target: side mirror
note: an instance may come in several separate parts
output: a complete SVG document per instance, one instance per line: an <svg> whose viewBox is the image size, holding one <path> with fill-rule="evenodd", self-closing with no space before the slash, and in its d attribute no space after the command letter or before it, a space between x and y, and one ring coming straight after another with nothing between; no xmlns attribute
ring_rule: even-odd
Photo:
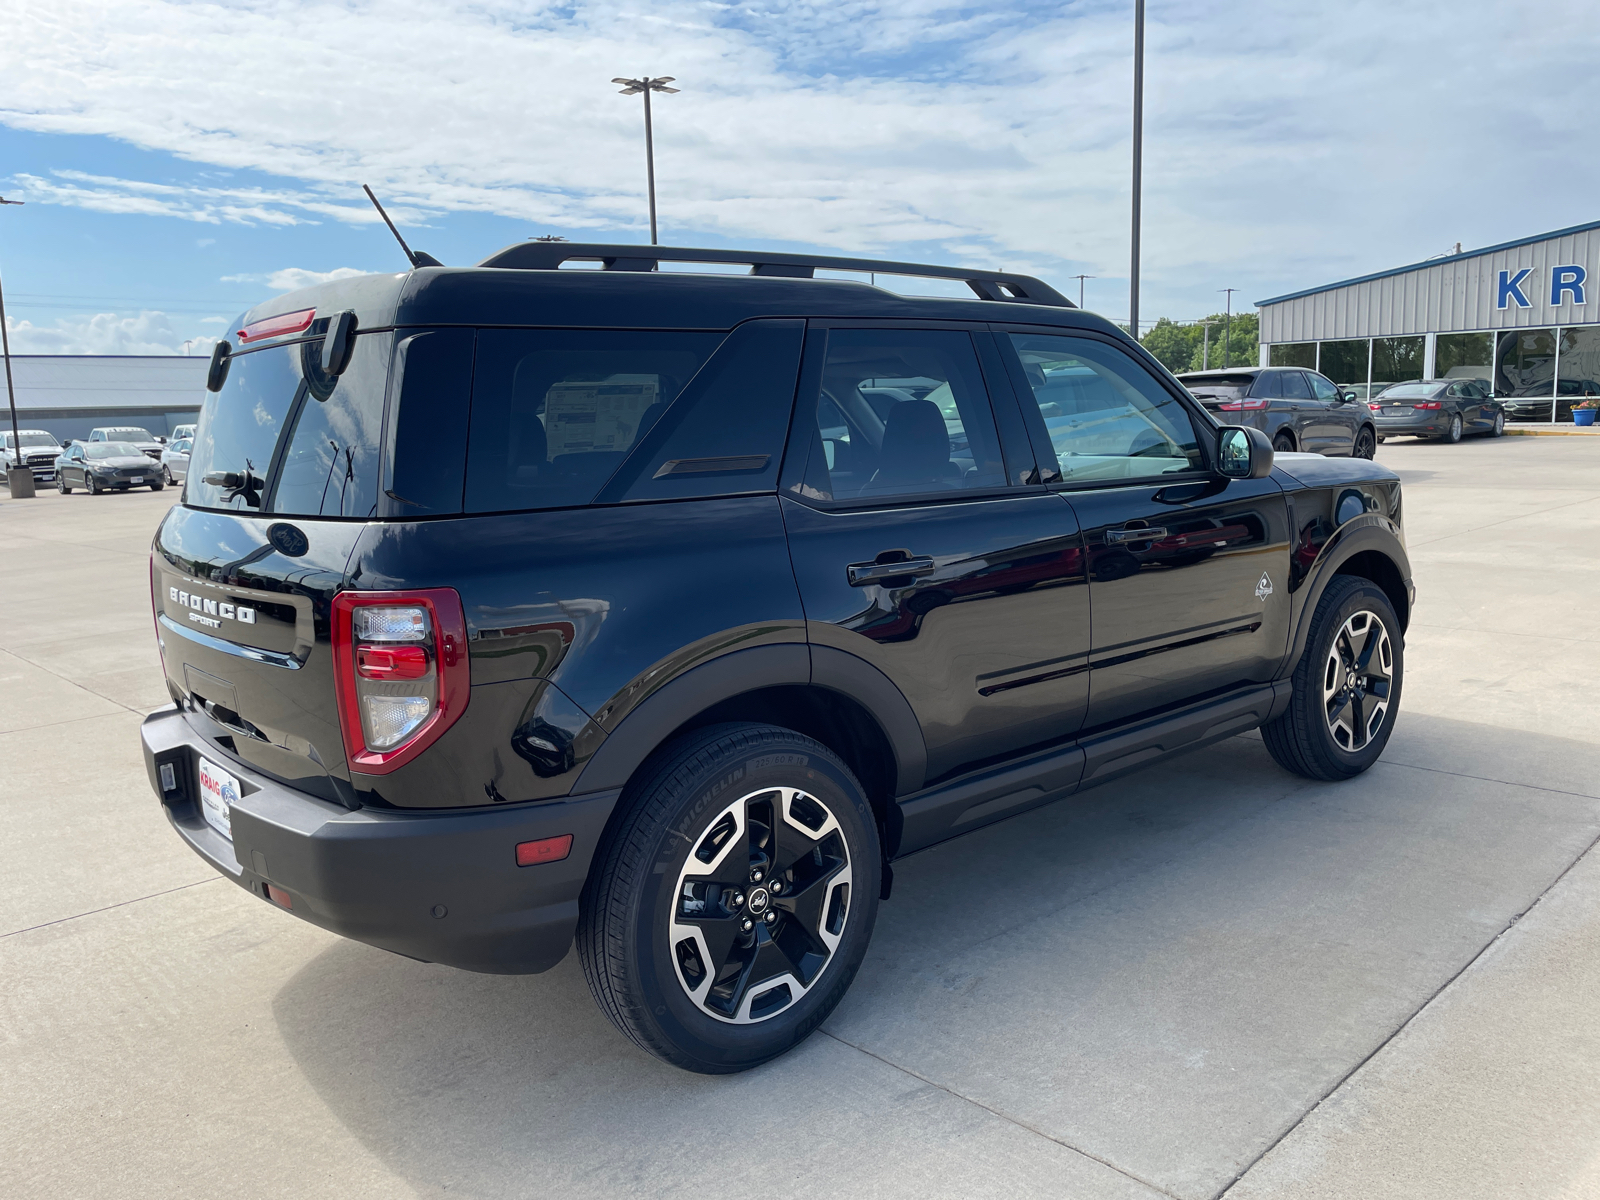
<svg viewBox="0 0 1600 1200"><path fill-rule="evenodd" d="M70 439L63 439L60 446L64 449L70 449L72 442Z"/></svg>
<svg viewBox="0 0 1600 1200"><path fill-rule="evenodd" d="M356 321L355 314L348 310L337 314L331 319L322 344L321 365L324 372L332 378L342 374L348 365L353 349Z"/></svg>
<svg viewBox="0 0 1600 1200"><path fill-rule="evenodd" d="M1352 391L1342 392L1340 396L1341 402L1350 402L1357 399L1356 393Z"/></svg>
<svg viewBox="0 0 1600 1200"><path fill-rule="evenodd" d="M1217 462L1220 473L1229 478L1264 478L1270 474L1274 460L1274 450L1271 442L1262 431L1249 427L1226 427L1219 431Z"/></svg>
<svg viewBox="0 0 1600 1200"><path fill-rule="evenodd" d="M167 438L164 436L157 435L155 439L157 443L164 445L167 443Z"/></svg>

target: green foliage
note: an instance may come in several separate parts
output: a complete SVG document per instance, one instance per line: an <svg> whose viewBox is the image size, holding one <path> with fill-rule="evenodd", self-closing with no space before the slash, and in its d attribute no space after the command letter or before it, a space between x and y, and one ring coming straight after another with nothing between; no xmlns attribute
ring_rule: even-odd
<svg viewBox="0 0 1600 1200"><path fill-rule="evenodd" d="M1174 373L1201 370L1204 358L1204 328L1198 323L1181 325L1162 317L1142 340L1143 346ZM1209 366L1213 369L1229 366L1255 366L1259 363L1258 315L1252 311L1233 313L1227 335L1227 357L1224 363L1224 313L1217 313L1203 319L1211 323Z"/></svg>

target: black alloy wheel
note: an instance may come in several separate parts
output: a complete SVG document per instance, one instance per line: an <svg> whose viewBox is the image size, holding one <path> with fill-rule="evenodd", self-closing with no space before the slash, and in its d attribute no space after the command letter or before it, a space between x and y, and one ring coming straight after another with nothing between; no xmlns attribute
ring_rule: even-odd
<svg viewBox="0 0 1600 1200"><path fill-rule="evenodd" d="M876 825L869 802L849 769L825 746L792 730L757 724L724 724L694 732L660 750L627 787L597 856L580 907L577 945L587 980L602 1012L642 1049L685 1069L713 1075L745 1070L787 1051L817 1028L842 998L863 959L876 914L882 868Z"/></svg>
<svg viewBox="0 0 1600 1200"><path fill-rule="evenodd" d="M1383 753L1397 717L1403 678L1403 645L1398 617L1383 590L1364 577L1336 576L1318 602L1304 651L1292 675L1293 695L1287 710L1261 729L1264 744L1281 767L1307 778L1328 781L1350 778L1367 770Z"/></svg>
<svg viewBox="0 0 1600 1200"><path fill-rule="evenodd" d="M1362 427L1358 432L1355 439L1353 450L1353 457L1371 460L1375 457L1376 440L1374 432L1370 428Z"/></svg>
<svg viewBox="0 0 1600 1200"><path fill-rule="evenodd" d="M1461 440L1463 431L1463 424L1460 413L1452 414L1450 424L1442 439L1448 443L1455 444Z"/></svg>
<svg viewBox="0 0 1600 1200"><path fill-rule="evenodd" d="M1293 453L1296 449L1296 443L1293 435L1287 432L1281 432L1273 439L1273 446L1276 453Z"/></svg>

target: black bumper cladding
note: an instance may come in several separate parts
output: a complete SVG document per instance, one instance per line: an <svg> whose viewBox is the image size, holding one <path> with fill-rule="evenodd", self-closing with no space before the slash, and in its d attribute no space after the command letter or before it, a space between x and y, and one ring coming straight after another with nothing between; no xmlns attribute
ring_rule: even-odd
<svg viewBox="0 0 1600 1200"><path fill-rule="evenodd" d="M570 947L588 867L619 792L607 791L554 801L467 812L405 813L367 809L352 812L257 775L207 745L176 709L146 717L141 732L148 773L171 823L191 848L229 878L268 903L268 884L288 897L293 915L335 933L409 957L485 973L524 974L544 971L560 962ZM198 803L198 760L202 755L239 779L242 795L231 811L232 843L203 820ZM516 866L517 843L573 834L571 852L565 859L529 867ZM162 767L170 765L173 786L164 790Z"/></svg>

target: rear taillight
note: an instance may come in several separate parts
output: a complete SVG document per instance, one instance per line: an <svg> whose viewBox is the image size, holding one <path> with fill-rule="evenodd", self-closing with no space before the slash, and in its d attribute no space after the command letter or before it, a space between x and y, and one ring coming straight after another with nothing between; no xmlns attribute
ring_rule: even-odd
<svg viewBox="0 0 1600 1200"><path fill-rule="evenodd" d="M1439 401L1421 401L1414 403L1413 407L1419 410L1438 410L1442 408L1442 403Z"/></svg>
<svg viewBox="0 0 1600 1200"><path fill-rule="evenodd" d="M1224 402L1218 406L1219 411L1235 411L1258 410L1267 408L1269 402L1267 398L1245 398Z"/></svg>
<svg viewBox="0 0 1600 1200"><path fill-rule="evenodd" d="M457 591L445 588L400 592L343 592L335 596L332 607L332 643L340 723L351 770L383 775L414 759L462 715L471 693L463 609Z"/></svg>
<svg viewBox="0 0 1600 1200"><path fill-rule="evenodd" d="M1368 404L1369 409L1375 412L1380 412L1383 406L1378 403L1372 402Z"/></svg>

